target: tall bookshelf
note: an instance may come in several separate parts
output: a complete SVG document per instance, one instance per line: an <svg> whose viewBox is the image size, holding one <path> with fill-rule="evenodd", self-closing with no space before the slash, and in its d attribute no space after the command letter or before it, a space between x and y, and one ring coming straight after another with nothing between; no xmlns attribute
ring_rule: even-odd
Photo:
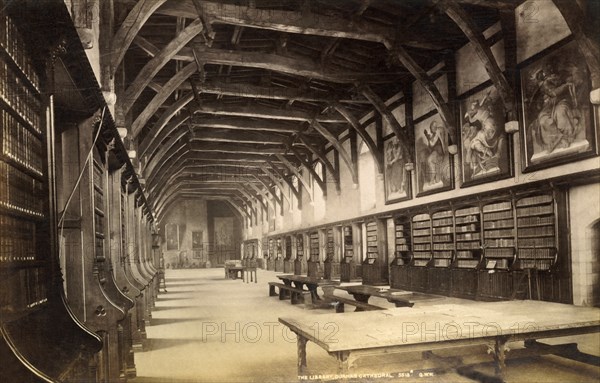
<svg viewBox="0 0 600 383"><path fill-rule="evenodd" d="M424 267L428 265L432 258L432 226L430 214L425 213L416 215L412 218L412 232L413 254L413 265L419 267Z"/></svg>
<svg viewBox="0 0 600 383"><path fill-rule="evenodd" d="M394 218L394 258L390 267L390 284L392 288L405 289L410 289L410 278L411 274L409 265L411 262L412 257L411 252L411 226L410 219L407 217L403 216Z"/></svg>
<svg viewBox="0 0 600 383"><path fill-rule="evenodd" d="M515 222L512 201L501 201L491 203L483 206L483 227L485 264L482 266L486 269L494 269L507 270L512 267L515 257L516 242L515 241Z"/></svg>
<svg viewBox="0 0 600 383"><path fill-rule="evenodd" d="M40 79L35 70L31 56L27 51L25 41L12 19L4 14L0 17L0 139L1 144L0 161L0 316L3 322L15 320L31 312L48 301L48 260L49 236L46 223L48 219L47 194L47 175L45 169L46 152L42 113L42 100L40 90Z"/></svg>
<svg viewBox="0 0 600 383"><path fill-rule="evenodd" d="M524 269L533 269L545 271L549 270L556 264L558 251L557 246L556 212L554 199L551 194L540 194L519 199L516 203L517 229L517 239L518 251L517 256L519 268Z"/></svg>
<svg viewBox="0 0 600 383"><path fill-rule="evenodd" d="M454 213L456 252L453 267L450 271L450 291L452 296L464 298L475 298L477 293L478 271L483 261L481 210L481 206L469 206L457 208Z"/></svg>
<svg viewBox="0 0 600 383"><path fill-rule="evenodd" d="M95 251L96 261L102 262L106 259L105 252L105 201L106 181L104 165L101 157L96 146L94 150L93 160L91 162L93 176L94 200L94 221L95 243Z"/></svg>
<svg viewBox="0 0 600 383"><path fill-rule="evenodd" d="M448 267L452 262L454 255L455 244L454 243L454 223L452 210L439 211L431 215L432 231L433 263L433 267Z"/></svg>
<svg viewBox="0 0 600 383"><path fill-rule="evenodd" d="M481 262L482 241L481 228L481 210L479 206L468 207L457 209L454 214L455 218L456 261L456 268L477 269Z"/></svg>
<svg viewBox="0 0 600 383"><path fill-rule="evenodd" d="M325 229L325 249L324 272L324 279L330 279L339 277L340 271L340 263L335 261L335 241L334 228L330 227L330 228Z"/></svg>
<svg viewBox="0 0 600 383"><path fill-rule="evenodd" d="M309 254L307 275L314 278L319 277L320 271L320 246L319 231L313 231L308 234L309 242Z"/></svg>
<svg viewBox="0 0 600 383"><path fill-rule="evenodd" d="M355 252L355 248L353 236L354 236L353 229L352 225L346 225L342 227L343 249L343 256L340 265L340 278L342 282L349 282L352 280L357 278L357 266L354 260Z"/></svg>
<svg viewBox="0 0 600 383"><path fill-rule="evenodd" d="M379 255L378 250L378 235L377 224L374 220L370 222L366 223L365 228L366 226L366 237L367 243L365 264L371 265L375 263Z"/></svg>

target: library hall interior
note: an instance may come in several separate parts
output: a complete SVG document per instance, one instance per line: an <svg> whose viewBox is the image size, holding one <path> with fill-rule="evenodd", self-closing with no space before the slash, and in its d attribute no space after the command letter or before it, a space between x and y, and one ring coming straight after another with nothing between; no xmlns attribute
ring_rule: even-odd
<svg viewBox="0 0 600 383"><path fill-rule="evenodd" d="M600 371L600 0L0 0L0 383L283 383L294 382L369 383L519 383L524 382L599 383Z"/></svg>

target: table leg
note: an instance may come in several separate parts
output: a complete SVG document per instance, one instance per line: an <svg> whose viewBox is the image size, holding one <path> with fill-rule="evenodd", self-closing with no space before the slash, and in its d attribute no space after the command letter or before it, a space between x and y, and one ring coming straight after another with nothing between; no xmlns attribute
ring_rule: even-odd
<svg viewBox="0 0 600 383"><path fill-rule="evenodd" d="M505 352L508 351L506 346L507 340L504 338L500 337L496 338L493 353L493 357L496 364L495 368L496 376L500 378L504 382L504 375L506 367L506 357Z"/></svg>
<svg viewBox="0 0 600 383"><path fill-rule="evenodd" d="M297 360L298 374L299 376L304 375L307 366L306 357L306 346L308 339L299 334L295 334L297 335L297 348L298 362Z"/></svg>
<svg viewBox="0 0 600 383"><path fill-rule="evenodd" d="M368 304L368 301L370 297L370 295L355 293L352 294L357 303L358 302ZM364 311L362 308L358 307L356 307L355 312Z"/></svg>
<svg viewBox="0 0 600 383"><path fill-rule="evenodd" d="M349 370L350 364L350 352L348 351L341 351L336 353L336 357L338 361L338 373L341 374L347 374Z"/></svg>

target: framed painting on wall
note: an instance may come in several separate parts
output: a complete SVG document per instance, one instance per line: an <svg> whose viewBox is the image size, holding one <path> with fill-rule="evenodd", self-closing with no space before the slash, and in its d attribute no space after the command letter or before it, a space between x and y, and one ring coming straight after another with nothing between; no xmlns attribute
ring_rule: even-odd
<svg viewBox="0 0 600 383"><path fill-rule="evenodd" d="M203 247L203 241L202 239L203 235L203 231L192 231L192 249L202 249Z"/></svg>
<svg viewBox="0 0 600 383"><path fill-rule="evenodd" d="M179 228L177 224L167 224L166 227L166 234L167 250L179 250Z"/></svg>
<svg viewBox="0 0 600 383"><path fill-rule="evenodd" d="M496 88L492 85L480 90L476 90L461 100L460 105L461 127L460 131L461 187L473 185L509 177L512 175L512 162L509 137L504 128L505 122L505 108Z"/></svg>
<svg viewBox="0 0 600 383"><path fill-rule="evenodd" d="M520 73L522 100L522 123L523 133L522 142L523 172L531 171L577 160L597 154L597 135L593 107L589 101L590 87L590 75L584 58L574 40L564 44L559 44L559 48L551 48L551 53L536 56L524 63Z"/></svg>
<svg viewBox="0 0 600 383"><path fill-rule="evenodd" d="M411 197L411 188L410 175L405 166L407 162L402 149L400 142L397 137L394 136L384 142L384 174L385 196L385 203L388 204L410 199Z"/></svg>
<svg viewBox="0 0 600 383"><path fill-rule="evenodd" d="M448 133L447 128L438 114L435 114L430 117L426 118L415 125L415 144L417 196L425 195L439 192L449 190L453 188L453 168L451 159L451 155L448 150Z"/></svg>

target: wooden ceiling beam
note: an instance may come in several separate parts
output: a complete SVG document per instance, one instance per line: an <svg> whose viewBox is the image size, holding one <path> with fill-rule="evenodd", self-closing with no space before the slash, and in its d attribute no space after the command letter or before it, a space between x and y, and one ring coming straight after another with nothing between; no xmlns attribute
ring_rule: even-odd
<svg viewBox="0 0 600 383"><path fill-rule="evenodd" d="M376 164L377 168L379 174L383 174L384 169L383 158L383 148L378 148L376 144L370 135L362 125L358 119L347 109L338 102L335 102L331 104L338 112L346 118L350 125L357 133L361 138L368 148Z"/></svg>
<svg viewBox="0 0 600 383"><path fill-rule="evenodd" d="M273 155L276 154L286 154L288 150L285 146L279 145L260 145L236 143L232 144L217 142L200 142L190 141L190 150L198 152L211 152L232 153L255 154Z"/></svg>
<svg viewBox="0 0 600 383"><path fill-rule="evenodd" d="M291 121L304 121L308 122L314 119L318 122L323 123L346 123L345 118L338 113L325 114L316 116L308 112L297 109L283 109L256 104L246 105L228 105L218 101L213 103L204 103L200 106L192 108L192 113L201 113L218 115L250 117L266 119L284 120Z"/></svg>
<svg viewBox="0 0 600 383"><path fill-rule="evenodd" d="M306 159L300 155L292 150L293 153L299 161L309 172L317 183L321 190L324 198L328 197L327 196L327 189L324 177L320 177L315 170L313 166L308 159Z"/></svg>
<svg viewBox="0 0 600 383"><path fill-rule="evenodd" d="M141 113L137 117L133 123L131 128L133 137L136 137L148 121L166 100L170 97L172 93L176 91L182 83L198 70L197 64L193 62L187 65L175 75L164 85L162 91L155 95L155 96Z"/></svg>
<svg viewBox="0 0 600 383"><path fill-rule="evenodd" d="M214 64L256 68L268 70L311 79L316 79L329 82L345 84L353 83L359 81L377 83L386 83L392 81L393 74L391 73L385 76L361 72L341 72L337 70L327 70L322 68L320 64L312 60L302 56L296 57L290 57L260 52L242 51L208 48L196 45L194 49L200 64Z"/></svg>
<svg viewBox="0 0 600 383"><path fill-rule="evenodd" d="M267 165L269 165L268 164L265 160L265 162L261 168L268 178L272 180L274 183L280 190L282 196L288 201L288 205L292 207L292 202L285 191L285 187L283 183L281 178L277 178L269 169ZM291 187L292 192L297 196L298 196L298 194L293 187L292 189Z"/></svg>
<svg viewBox="0 0 600 383"><path fill-rule="evenodd" d="M313 201L312 186L307 178L303 174L299 172L296 166L289 161L283 156L279 154L276 154L275 157L277 157L294 176L296 176L299 181L304 187L310 200Z"/></svg>
<svg viewBox="0 0 600 383"><path fill-rule="evenodd" d="M116 71L123 59L132 42L144 24L152 14L166 2L166 0L140 0L137 3L129 13L113 37L112 46L113 49L111 61L111 77L114 77Z"/></svg>
<svg viewBox="0 0 600 383"><path fill-rule="evenodd" d="M398 139L403 149L405 155L410 159L409 162L414 162L414 150L412 149L413 145L405 128L401 126L383 100L367 85L362 85L358 88L365 97L369 100L378 112L388 123L395 135Z"/></svg>
<svg viewBox="0 0 600 383"><path fill-rule="evenodd" d="M438 6L452 19L468 38L475 51L484 65L486 71L492 82L498 91L504 105L505 111L508 117L507 122L514 121L518 118L514 91L499 66L491 50L490 44L486 40L482 33L478 30L477 26L470 15L458 4L458 0L445 0L438 2Z"/></svg>
<svg viewBox="0 0 600 383"><path fill-rule="evenodd" d="M299 133L298 137L300 141L304 143L304 144L325 166L329 172L333 175L335 182L336 186L336 190L338 193L341 191L340 186L340 177L339 172L331 163L327 158L325 154L313 146L307 139L304 135L300 134ZM298 159L302 158L301 154L293 147L291 150Z"/></svg>
<svg viewBox="0 0 600 383"><path fill-rule="evenodd" d="M342 159L346 164L350 173L354 186L357 187L358 185L358 178L357 169L354 163L350 154L346 150L335 136L326 128L317 121L312 121L311 126L328 140L342 158Z"/></svg>
<svg viewBox="0 0 600 383"><path fill-rule="evenodd" d="M386 45L390 51L391 55L400 61L404 67L408 70L428 93L449 133L451 144L456 144L456 131L454 115L450 107L444 99L434 82L424 69L419 66L405 49L400 45L389 42Z"/></svg>
<svg viewBox="0 0 600 383"><path fill-rule="evenodd" d="M201 129L195 129L191 137L194 141L226 142L252 143L257 144L277 144L284 145L288 143L290 139L290 136L271 132L268 134L257 132L239 131L233 132L229 129L211 128L203 128Z"/></svg>
<svg viewBox="0 0 600 383"><path fill-rule="evenodd" d="M203 23L198 18L187 26L173 39L140 70L131 85L126 89L122 105L124 115L128 113L134 103L149 83L154 77L175 55L182 48L187 44L203 30Z"/></svg>
<svg viewBox="0 0 600 383"><path fill-rule="evenodd" d="M277 186L275 185L272 189L269 184L262 179L259 175L254 175L255 179L256 179L262 184L265 189L271 196L280 207L281 211L283 210L283 202L281 197L280 199L274 191L273 191Z"/></svg>

